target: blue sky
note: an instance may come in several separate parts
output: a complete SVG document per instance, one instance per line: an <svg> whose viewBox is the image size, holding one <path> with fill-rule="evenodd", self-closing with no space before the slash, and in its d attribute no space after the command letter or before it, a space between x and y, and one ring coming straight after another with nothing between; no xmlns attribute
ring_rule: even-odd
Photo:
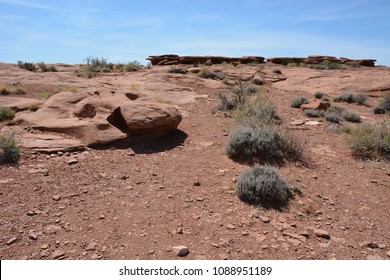
<svg viewBox="0 0 390 280"><path fill-rule="evenodd" d="M390 0L384 0L237 0L163 0L159 1L147 0L127 1L117 0L70 0L66 1L32 0L0 0L0 62L15 63L19 60L34 62L43 61L47 63L63 62L68 63L82 63L87 56L105 57L114 62L124 62L135 60L145 63L144 59L150 55L172 53L182 55L213 55L234 56L255 55L268 57L283 56L305 56L313 54L330 55L354 58L373 58L378 60L377 64L390 65Z"/></svg>

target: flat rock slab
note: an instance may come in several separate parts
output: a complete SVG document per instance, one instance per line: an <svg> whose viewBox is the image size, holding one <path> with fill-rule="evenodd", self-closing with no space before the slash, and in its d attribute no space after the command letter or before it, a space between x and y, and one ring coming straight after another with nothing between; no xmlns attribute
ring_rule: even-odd
<svg viewBox="0 0 390 280"><path fill-rule="evenodd" d="M0 96L0 103L2 107L5 107L11 109L15 111L22 111L30 109L31 105L35 104L37 105L41 105L45 102L44 101L36 99L27 98L15 97L10 97Z"/></svg>
<svg viewBox="0 0 390 280"><path fill-rule="evenodd" d="M61 152L79 150L84 150L85 148L81 141L73 139L66 138L62 136L58 135L50 134L24 134L20 139L20 144L27 149L29 149L40 152L44 152L49 153L61 151Z"/></svg>

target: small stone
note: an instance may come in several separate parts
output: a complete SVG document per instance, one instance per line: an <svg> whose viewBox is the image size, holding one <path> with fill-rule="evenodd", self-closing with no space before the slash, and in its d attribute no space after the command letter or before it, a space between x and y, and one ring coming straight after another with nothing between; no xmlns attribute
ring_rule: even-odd
<svg viewBox="0 0 390 280"><path fill-rule="evenodd" d="M53 195L52 198L54 201L59 201L61 198L61 196L59 195Z"/></svg>
<svg viewBox="0 0 390 280"><path fill-rule="evenodd" d="M95 253L95 255L94 253L91 257L91 259L96 260L100 258L100 256L99 255Z"/></svg>
<svg viewBox="0 0 390 280"><path fill-rule="evenodd" d="M225 253L222 253L218 255L219 259L222 260L228 260L229 256L229 255Z"/></svg>
<svg viewBox="0 0 390 280"><path fill-rule="evenodd" d="M95 250L96 246L97 246L97 242L90 242L85 249L85 250L90 251Z"/></svg>
<svg viewBox="0 0 390 280"><path fill-rule="evenodd" d="M155 252L156 251L152 249L148 251L148 254L154 254Z"/></svg>
<svg viewBox="0 0 390 280"><path fill-rule="evenodd" d="M30 233L29 234L29 238L33 240L37 240L38 239L38 235L32 232Z"/></svg>
<svg viewBox="0 0 390 280"><path fill-rule="evenodd" d="M259 216L259 218L262 222L267 223L269 223L270 222L270 218L265 216Z"/></svg>
<svg viewBox="0 0 390 280"><path fill-rule="evenodd" d="M324 230L318 229L314 229L313 233L317 236L322 238L329 239L330 239L330 236L328 232Z"/></svg>
<svg viewBox="0 0 390 280"><path fill-rule="evenodd" d="M10 245L17 241L19 239L16 237L11 237L6 243L6 245Z"/></svg>
<svg viewBox="0 0 390 280"><path fill-rule="evenodd" d="M192 184L195 186L201 186L201 183L198 181L196 181Z"/></svg>
<svg viewBox="0 0 390 280"><path fill-rule="evenodd" d="M105 215L101 214L99 217L99 219L105 219Z"/></svg>
<svg viewBox="0 0 390 280"><path fill-rule="evenodd" d="M249 232L247 231L242 231L242 235L244 236L248 236L249 234Z"/></svg>
<svg viewBox="0 0 390 280"><path fill-rule="evenodd" d="M224 226L228 229L229 229L233 230L237 228L232 224L227 224Z"/></svg>
<svg viewBox="0 0 390 280"><path fill-rule="evenodd" d="M390 256L390 251L387 251L386 254L389 258Z"/></svg>
<svg viewBox="0 0 390 280"><path fill-rule="evenodd" d="M183 234L183 227L178 227L176 233L179 234Z"/></svg>
<svg viewBox="0 0 390 280"><path fill-rule="evenodd" d="M64 257L65 255L65 251L61 249L59 249L55 250L52 254L52 258L55 259L59 259Z"/></svg>
<svg viewBox="0 0 390 280"><path fill-rule="evenodd" d="M39 247L44 250L45 250L49 248L49 245L47 244L43 244L43 245Z"/></svg>
<svg viewBox="0 0 390 280"><path fill-rule="evenodd" d="M34 216L34 212L32 211L28 211L27 214L27 216Z"/></svg>
<svg viewBox="0 0 390 280"><path fill-rule="evenodd" d="M299 119L301 120L294 120L294 121L289 123L290 125L297 126L305 124L305 120Z"/></svg>
<svg viewBox="0 0 390 280"><path fill-rule="evenodd" d="M69 165L75 164L79 162L78 161L76 158L73 158L67 161L68 166Z"/></svg>
<svg viewBox="0 0 390 280"><path fill-rule="evenodd" d="M369 181L372 183L377 184L378 182L379 181L373 179Z"/></svg>
<svg viewBox="0 0 390 280"><path fill-rule="evenodd" d="M173 252L175 252L177 256L183 257L189 254L189 249L185 246L175 246L173 247L172 248Z"/></svg>

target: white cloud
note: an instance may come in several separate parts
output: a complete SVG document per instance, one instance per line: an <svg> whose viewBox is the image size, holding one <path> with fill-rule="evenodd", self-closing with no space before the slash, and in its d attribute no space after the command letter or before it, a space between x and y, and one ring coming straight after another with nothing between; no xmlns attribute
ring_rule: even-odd
<svg viewBox="0 0 390 280"><path fill-rule="evenodd" d="M12 5L21 6L38 9L51 10L58 10L54 7L43 4L38 3L28 2L17 0L0 0L0 3L8 4Z"/></svg>

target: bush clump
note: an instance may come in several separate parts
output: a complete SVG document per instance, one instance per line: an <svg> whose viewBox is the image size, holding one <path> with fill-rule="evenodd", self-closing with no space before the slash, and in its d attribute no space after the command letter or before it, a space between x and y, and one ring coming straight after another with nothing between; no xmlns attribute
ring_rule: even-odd
<svg viewBox="0 0 390 280"><path fill-rule="evenodd" d="M304 145L294 137L285 133L279 133L275 128L268 126L264 126L262 127L241 127L230 133L228 141L225 148L228 157L238 162L251 164L258 163L263 163L280 164L285 159L296 161L301 160L304 147Z"/></svg>
<svg viewBox="0 0 390 280"><path fill-rule="evenodd" d="M0 88L0 95L9 95L11 93L10 90L3 86L1 87Z"/></svg>
<svg viewBox="0 0 390 280"><path fill-rule="evenodd" d="M253 78L252 81L255 85L262 85L265 83L259 78Z"/></svg>
<svg viewBox="0 0 390 280"><path fill-rule="evenodd" d="M354 102L359 105L367 105L368 96L366 94L362 93L357 93L359 94L354 95Z"/></svg>
<svg viewBox="0 0 390 280"><path fill-rule="evenodd" d="M334 102L341 102L354 103L355 101L353 94L348 93L344 93L342 94L341 94L334 98Z"/></svg>
<svg viewBox="0 0 390 280"><path fill-rule="evenodd" d="M225 75L221 72L217 72L209 70L210 69L206 66L204 67L202 67L202 68L199 72L198 76L202 78L209 79L216 79L223 80L225 79Z"/></svg>
<svg viewBox="0 0 390 280"><path fill-rule="evenodd" d="M19 149L16 145L13 133L8 135L0 136L0 164L5 164L10 163L8 164L13 164L17 163L20 157L20 153Z"/></svg>
<svg viewBox="0 0 390 280"><path fill-rule="evenodd" d="M360 123L362 121L360 115L354 112L349 112L351 111L344 110L341 115L346 121L354 123Z"/></svg>
<svg viewBox="0 0 390 280"><path fill-rule="evenodd" d="M320 99L325 101L329 101L329 97L326 93L320 92L316 92L314 95L316 99Z"/></svg>
<svg viewBox="0 0 390 280"><path fill-rule="evenodd" d="M360 126L355 128L351 128L346 131L347 135L347 144L351 149L354 156L361 158L382 159L386 160L390 160L390 121L382 121L376 124L364 124Z"/></svg>
<svg viewBox="0 0 390 280"><path fill-rule="evenodd" d="M325 114L325 119L329 122L338 124L342 122L343 118L341 115L335 112L328 112L326 113Z"/></svg>
<svg viewBox="0 0 390 280"><path fill-rule="evenodd" d="M187 74L188 72L189 71L185 68L179 68L173 67L169 69L168 72L169 73L174 73L183 74Z"/></svg>
<svg viewBox="0 0 390 280"><path fill-rule="evenodd" d="M259 204L266 207L270 207L285 205L292 196L292 191L284 179L279 174L277 169L269 166L257 166L249 170L244 171L237 180L236 193L242 201L252 204Z"/></svg>
<svg viewBox="0 0 390 280"><path fill-rule="evenodd" d="M37 66L36 68L35 64L27 62L19 61L18 62L18 66L22 69L34 72L38 71L37 70Z"/></svg>
<svg viewBox="0 0 390 280"><path fill-rule="evenodd" d="M48 66L43 62L41 62L37 64L39 69L41 69L42 72L57 72L57 69L53 66Z"/></svg>
<svg viewBox="0 0 390 280"><path fill-rule="evenodd" d="M374 109L374 113L377 114L383 114L390 113L390 93L388 93L382 100Z"/></svg>
<svg viewBox="0 0 390 280"><path fill-rule="evenodd" d="M242 127L230 133L228 142L226 146L226 152L228 157L238 162L248 163L252 164L255 162L278 162L283 158L283 154L281 150L281 138L279 134L272 129L266 127L260 128Z"/></svg>
<svg viewBox="0 0 390 280"><path fill-rule="evenodd" d="M296 108L301 108L299 107L303 104L308 104L309 102L309 100L307 98L303 97L298 97L294 99L291 104L291 107Z"/></svg>
<svg viewBox="0 0 390 280"><path fill-rule="evenodd" d="M260 93L252 103L243 105L233 111L232 115L238 125L255 128L270 125L275 125L280 124L281 120L277 113L274 105L263 96Z"/></svg>
<svg viewBox="0 0 390 280"><path fill-rule="evenodd" d="M322 116L322 115L321 111L317 110L309 109L304 111L305 116L312 118L318 118Z"/></svg>
<svg viewBox="0 0 390 280"><path fill-rule="evenodd" d="M14 111L11 110L11 109L3 107L0 107L0 121L4 121L11 120L13 119L15 115Z"/></svg>

